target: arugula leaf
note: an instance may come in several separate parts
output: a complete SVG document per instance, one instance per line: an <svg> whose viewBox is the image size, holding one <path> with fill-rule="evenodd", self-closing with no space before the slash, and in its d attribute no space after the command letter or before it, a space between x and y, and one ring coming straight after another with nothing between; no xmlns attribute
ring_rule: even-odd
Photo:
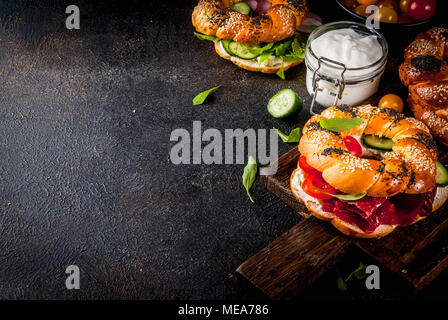
<svg viewBox="0 0 448 320"><path fill-rule="evenodd" d="M250 189L252 185L255 180L255 178L257 171L257 164L255 160L252 156L249 156L248 162L244 169L242 177L243 181L243 184L246 190L247 194L252 202L254 203L254 201L251 196L249 192Z"/></svg>
<svg viewBox="0 0 448 320"><path fill-rule="evenodd" d="M326 119L320 120L320 126L325 129L336 132L345 131L347 131L360 125L364 120L363 118L342 118L334 117L336 118Z"/></svg>
<svg viewBox="0 0 448 320"><path fill-rule="evenodd" d="M299 142L301 134L301 132L300 128L296 128L292 130L288 136L279 130L275 128L272 128L277 131L278 135L279 135L283 142L288 143L292 143Z"/></svg>
<svg viewBox="0 0 448 320"><path fill-rule="evenodd" d="M204 91L200 93L196 96L194 97L193 102L194 105L199 105L203 103L210 93L211 92L216 89L222 86L220 85L217 86L208 90Z"/></svg>
<svg viewBox="0 0 448 320"><path fill-rule="evenodd" d="M195 32L194 33L198 39L199 38L201 40L205 40L214 41L219 39L218 37L214 36L206 35Z"/></svg>
<svg viewBox="0 0 448 320"><path fill-rule="evenodd" d="M284 71L284 63L282 58L282 63L281 68L277 71L276 75L280 77L281 79L285 80Z"/></svg>

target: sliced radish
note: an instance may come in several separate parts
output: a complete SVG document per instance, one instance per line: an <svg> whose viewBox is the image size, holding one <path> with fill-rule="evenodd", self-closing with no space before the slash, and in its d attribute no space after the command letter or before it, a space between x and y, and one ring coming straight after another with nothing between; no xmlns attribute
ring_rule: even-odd
<svg viewBox="0 0 448 320"><path fill-rule="evenodd" d="M298 31L306 33L310 33L314 30L314 26L321 26L323 23L322 19L317 15L313 13L309 13L305 19L302 23L297 29Z"/></svg>
<svg viewBox="0 0 448 320"><path fill-rule="evenodd" d="M266 13L271 7L272 6L271 2L264 0L258 0L258 5L256 10L256 14L258 15L262 15Z"/></svg>
<svg viewBox="0 0 448 320"><path fill-rule="evenodd" d="M253 11L257 11L256 10L258 6L258 1L256 0L246 0L245 2L250 6Z"/></svg>

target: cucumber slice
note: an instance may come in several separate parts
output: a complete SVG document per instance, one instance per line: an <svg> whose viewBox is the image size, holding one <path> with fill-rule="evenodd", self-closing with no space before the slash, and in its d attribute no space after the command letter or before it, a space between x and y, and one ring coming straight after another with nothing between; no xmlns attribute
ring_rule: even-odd
<svg viewBox="0 0 448 320"><path fill-rule="evenodd" d="M222 42L221 43L224 49L229 55L234 56L234 55L230 49L229 50L229 45L231 41L232 40L224 39L220 41Z"/></svg>
<svg viewBox="0 0 448 320"><path fill-rule="evenodd" d="M436 164L437 171L436 174L436 182L439 187L444 187L448 185L448 171L447 169L441 162L437 161Z"/></svg>
<svg viewBox="0 0 448 320"><path fill-rule="evenodd" d="M393 140L390 139L385 137L381 137L373 135L364 135L363 138L363 143L367 146L371 148L379 150L388 151L392 150L392 147L394 144Z"/></svg>
<svg viewBox="0 0 448 320"><path fill-rule="evenodd" d="M246 3L244 2L239 2L232 4L230 7L230 9L232 9L242 14L247 15L251 15L252 11L251 7Z"/></svg>
<svg viewBox="0 0 448 320"><path fill-rule="evenodd" d="M240 58L247 60L251 60L257 58L260 54L259 50L255 50L260 48L260 46L258 45L254 45L244 44L237 42L233 41L229 43L228 48L232 54Z"/></svg>
<svg viewBox="0 0 448 320"><path fill-rule="evenodd" d="M301 99L296 92L290 89L283 89L273 96L269 101L267 107L269 114L275 118L283 118L289 116L298 111L302 108L303 103Z"/></svg>

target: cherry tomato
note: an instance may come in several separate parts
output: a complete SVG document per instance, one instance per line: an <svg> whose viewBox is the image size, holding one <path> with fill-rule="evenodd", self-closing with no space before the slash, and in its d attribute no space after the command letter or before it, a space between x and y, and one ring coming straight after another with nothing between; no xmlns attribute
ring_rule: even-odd
<svg viewBox="0 0 448 320"><path fill-rule="evenodd" d="M436 8L436 1L434 0L410 0L410 1L408 9L408 13L411 18L417 21L419 21L426 20L430 18L435 14Z"/></svg>
<svg viewBox="0 0 448 320"><path fill-rule="evenodd" d="M397 12L399 9L399 5L397 1L395 0L380 0L378 4L379 9L380 8L384 7L388 7L393 9Z"/></svg>
<svg viewBox="0 0 448 320"><path fill-rule="evenodd" d="M364 5L360 5L356 7L353 11L358 14L362 16L366 17L369 15L366 12L366 8L368 7Z"/></svg>
<svg viewBox="0 0 448 320"><path fill-rule="evenodd" d="M348 136L344 138L345 147L346 146L348 151L355 156L360 157L362 154L362 147L358 141L352 136Z"/></svg>
<svg viewBox="0 0 448 320"><path fill-rule="evenodd" d="M383 108L391 108L396 110L400 112L402 112L404 104L402 99L398 96L394 94L387 94L381 98L379 102L378 107Z"/></svg>
<svg viewBox="0 0 448 320"><path fill-rule="evenodd" d="M320 176L322 175L321 172L316 169L312 167L307 163L306 158L305 156L300 156L299 159L299 167L307 174Z"/></svg>
<svg viewBox="0 0 448 320"><path fill-rule="evenodd" d="M323 178L313 175L307 176L302 184L302 189L308 194L313 197L324 200L332 199L333 197L322 192L323 191L329 193L336 194L340 192L324 181Z"/></svg>
<svg viewBox="0 0 448 320"><path fill-rule="evenodd" d="M400 4L399 4L401 12L406 14L408 13L408 9L410 0L400 0Z"/></svg>
<svg viewBox="0 0 448 320"><path fill-rule="evenodd" d="M391 23L397 23L398 19L397 13L396 12L393 8L387 7L382 7L378 9L375 14L374 17L375 20L379 20L380 22Z"/></svg>
<svg viewBox="0 0 448 320"><path fill-rule="evenodd" d="M367 5L365 6L376 4L378 0L358 0L358 3L362 5Z"/></svg>

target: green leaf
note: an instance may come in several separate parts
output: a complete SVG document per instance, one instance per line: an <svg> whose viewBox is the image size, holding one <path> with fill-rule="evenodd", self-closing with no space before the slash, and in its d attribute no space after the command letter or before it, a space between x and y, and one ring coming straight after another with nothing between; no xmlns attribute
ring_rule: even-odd
<svg viewBox="0 0 448 320"><path fill-rule="evenodd" d="M303 59L297 58L295 55L291 54L292 55L287 55L283 57L282 56L283 61L284 61L288 63L296 62L300 61L299 62L303 61Z"/></svg>
<svg viewBox="0 0 448 320"><path fill-rule="evenodd" d="M289 39L279 42L276 43L273 48L274 51L276 56L279 57L283 56L290 50L288 50L290 47L293 40L294 39L290 38Z"/></svg>
<svg viewBox="0 0 448 320"><path fill-rule="evenodd" d="M299 142L301 134L301 132L300 128L296 128L292 130L288 136L279 130L275 128L272 128L277 131L278 135L279 135L283 142L288 143L294 143Z"/></svg>
<svg viewBox="0 0 448 320"><path fill-rule="evenodd" d="M334 197L341 200L351 201L358 200L362 198L367 195L367 193L357 194L335 194L331 194L326 192L322 190L319 190L322 192L326 194Z"/></svg>
<svg viewBox="0 0 448 320"><path fill-rule="evenodd" d="M194 105L198 105L202 104L211 92L216 89L222 86L220 85L217 86L208 90L204 91L200 93L196 96L194 97L193 102Z"/></svg>
<svg viewBox="0 0 448 320"><path fill-rule="evenodd" d="M365 272L366 268L366 267L362 261L361 261L357 269L352 273L355 277L355 278L359 280L363 279L367 276Z"/></svg>
<svg viewBox="0 0 448 320"><path fill-rule="evenodd" d="M336 118L326 119L320 120L320 124L322 128L332 131L337 132L343 131L347 131L360 125L364 120L363 118L340 118L334 117Z"/></svg>
<svg viewBox="0 0 448 320"><path fill-rule="evenodd" d="M337 282L339 290L343 292L347 291L347 286L345 282L341 276L339 275L338 274Z"/></svg>
<svg viewBox="0 0 448 320"><path fill-rule="evenodd" d="M218 37L214 36L206 35L195 32L194 33L198 39L199 38L201 40L205 40L214 41L219 39Z"/></svg>
<svg viewBox="0 0 448 320"><path fill-rule="evenodd" d="M254 201L251 196L249 191L255 179L257 171L257 164L255 160L252 156L249 156L248 162L244 169L242 177L244 187L245 187L247 194L252 202L254 203Z"/></svg>
<svg viewBox="0 0 448 320"><path fill-rule="evenodd" d="M265 61L271 57L273 52L271 51L265 51L267 52L263 52L259 57L259 64L261 64Z"/></svg>
<svg viewBox="0 0 448 320"><path fill-rule="evenodd" d="M291 45L292 50L292 54L298 59L302 60L305 58L306 46L306 41L304 41L298 34L294 39Z"/></svg>
<svg viewBox="0 0 448 320"><path fill-rule="evenodd" d="M403 274L407 274L407 270L406 269L402 269L401 271Z"/></svg>
<svg viewBox="0 0 448 320"><path fill-rule="evenodd" d="M280 77L281 79L285 80L284 71L284 63L282 59L282 64L280 69L277 71L276 75Z"/></svg>

